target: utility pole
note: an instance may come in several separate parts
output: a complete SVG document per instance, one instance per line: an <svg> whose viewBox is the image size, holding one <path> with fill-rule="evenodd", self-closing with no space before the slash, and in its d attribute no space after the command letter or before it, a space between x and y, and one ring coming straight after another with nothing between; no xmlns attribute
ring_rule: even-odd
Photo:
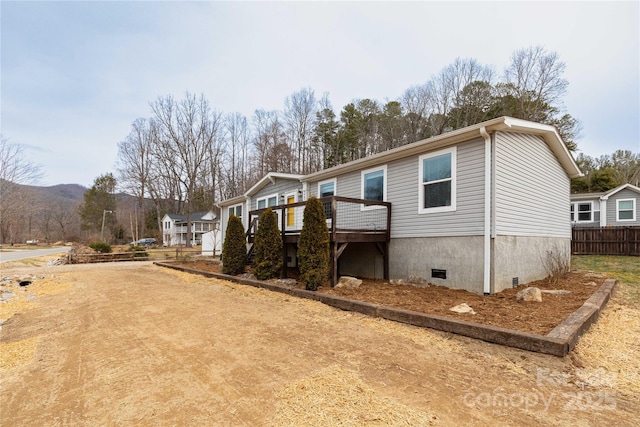
<svg viewBox="0 0 640 427"><path fill-rule="evenodd" d="M101 231L101 241L104 242L104 238L103 236L104 232L105 220L106 213L113 213L113 211L109 210L103 210L102 224Z"/></svg>

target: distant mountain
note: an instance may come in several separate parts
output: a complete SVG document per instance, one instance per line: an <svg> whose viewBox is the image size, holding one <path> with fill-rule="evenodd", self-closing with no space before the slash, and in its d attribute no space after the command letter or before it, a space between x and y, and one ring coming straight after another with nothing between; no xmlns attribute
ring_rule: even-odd
<svg viewBox="0 0 640 427"><path fill-rule="evenodd" d="M64 199L68 199L76 201L83 201L83 196L87 188L82 186L78 184L60 184L55 186L41 187L31 186L32 189L38 193L47 196L47 198Z"/></svg>

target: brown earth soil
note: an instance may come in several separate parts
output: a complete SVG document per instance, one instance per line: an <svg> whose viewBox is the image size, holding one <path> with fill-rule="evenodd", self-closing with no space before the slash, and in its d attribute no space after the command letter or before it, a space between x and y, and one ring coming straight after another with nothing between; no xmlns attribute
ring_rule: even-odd
<svg viewBox="0 0 640 427"><path fill-rule="evenodd" d="M366 280L356 289L322 287L318 291L356 300L478 323L491 325L508 329L537 334L546 335L584 303L604 280L604 277L595 278L589 273L575 271L551 284L547 279L525 284L486 297L463 290L452 289L442 286L430 285L420 286L404 284L393 284L387 281L377 280ZM516 293L528 286L534 286L544 290L568 290L571 294L553 294L543 293L541 302L525 302L516 300ZM176 263L197 270L220 273L220 264L204 261L189 261ZM476 314L467 313L463 314L452 312L450 308L465 302ZM297 275L293 271L292 278Z"/></svg>
<svg viewBox="0 0 640 427"><path fill-rule="evenodd" d="M158 267L146 262L23 268L38 277L28 288L2 282L0 289L8 300L0 305L3 320L0 332L0 426L13 426L421 426L426 425L511 426L638 425L640 408L635 379L635 340L620 347L628 358L615 372L610 365L612 338L589 332L587 344L580 342L572 357L561 358L509 348L480 341L334 309L320 303L225 281ZM622 312L631 320L637 313L616 296L605 312L599 322L615 331L616 325L629 325L615 317ZM609 348L601 363L590 357ZM2 268L2 277L17 273Z"/></svg>

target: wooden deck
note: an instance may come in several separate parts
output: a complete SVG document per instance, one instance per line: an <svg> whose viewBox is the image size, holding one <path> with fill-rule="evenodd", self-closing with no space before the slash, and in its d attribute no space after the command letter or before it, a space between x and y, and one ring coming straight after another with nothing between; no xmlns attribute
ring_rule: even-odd
<svg viewBox="0 0 640 427"><path fill-rule="evenodd" d="M386 280L389 276L389 270L388 247L390 239L391 209L391 203L334 196L319 199L325 207L330 240L331 276L331 283L333 287L338 281L338 262L340 257L349 244L362 243L373 243L383 258L383 275ZM283 264L282 277L287 277L287 258L289 247L297 245L302 228L302 221L304 209L307 201L270 207L278 215L279 228L282 234L283 248ZM247 232L247 242L251 244L250 253L251 253L259 219L265 209L249 211L249 226Z"/></svg>

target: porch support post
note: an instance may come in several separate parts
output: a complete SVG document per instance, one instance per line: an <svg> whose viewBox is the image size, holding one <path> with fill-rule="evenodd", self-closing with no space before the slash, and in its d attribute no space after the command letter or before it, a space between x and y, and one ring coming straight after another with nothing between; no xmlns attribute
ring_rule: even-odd
<svg viewBox="0 0 640 427"><path fill-rule="evenodd" d="M288 247L285 241L286 213L286 209L281 208L281 228L282 250L282 261L281 278L287 278L287 252Z"/></svg>
<svg viewBox="0 0 640 427"><path fill-rule="evenodd" d="M338 271L337 273L338 267L338 246L336 242L332 240L331 245L331 266L332 270L331 283L332 288L337 284L338 278Z"/></svg>
<svg viewBox="0 0 640 427"><path fill-rule="evenodd" d="M389 242L376 242L375 244L378 251L383 257L383 278L387 281L389 278L389 254L388 256L389 248Z"/></svg>

